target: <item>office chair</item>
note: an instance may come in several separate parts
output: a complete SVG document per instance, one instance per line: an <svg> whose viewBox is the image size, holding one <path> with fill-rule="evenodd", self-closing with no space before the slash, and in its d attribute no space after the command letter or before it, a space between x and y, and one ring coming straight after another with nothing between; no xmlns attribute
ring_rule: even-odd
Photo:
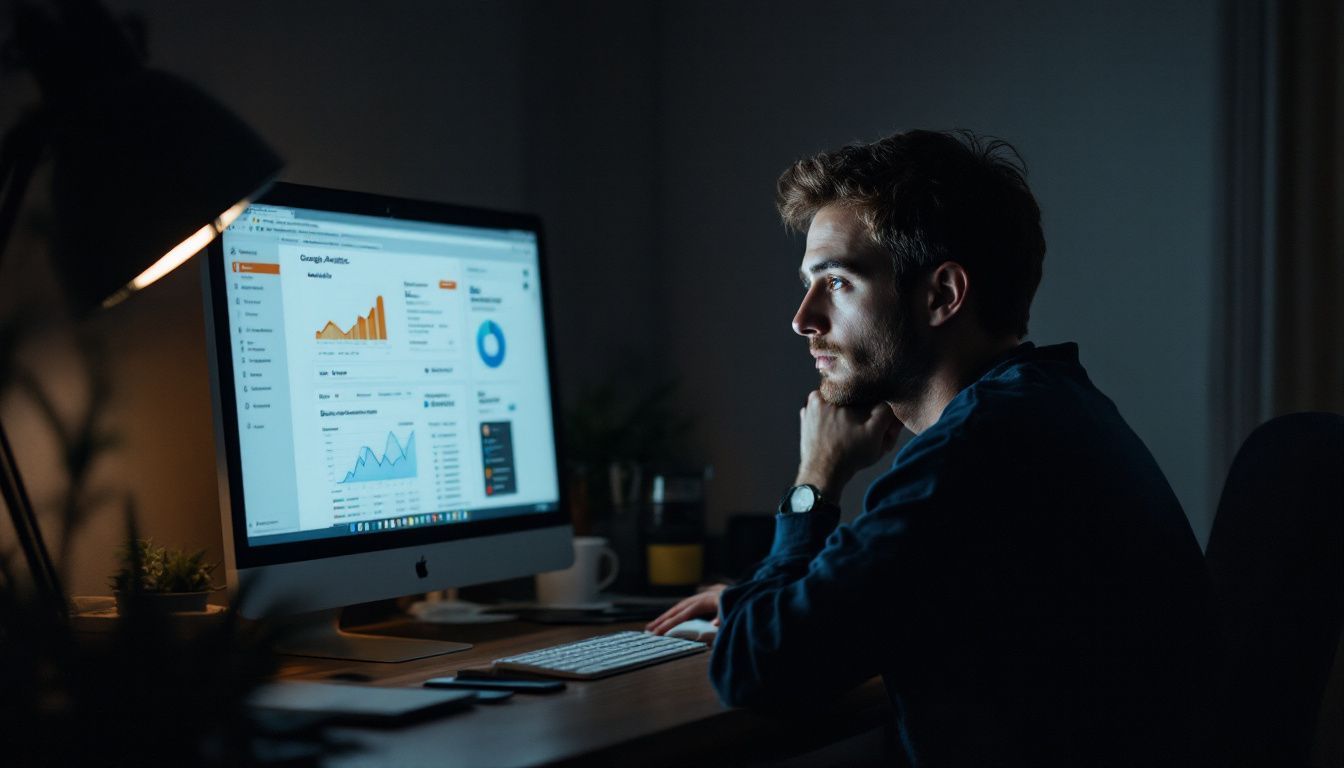
<svg viewBox="0 0 1344 768"><path fill-rule="evenodd" d="M1219 608L1224 652L1212 757L1223 766L1308 766L1322 700L1340 642L1344 618L1344 415L1325 413L1300 413L1275 418L1254 430L1237 453L1222 493L1205 556Z"/></svg>

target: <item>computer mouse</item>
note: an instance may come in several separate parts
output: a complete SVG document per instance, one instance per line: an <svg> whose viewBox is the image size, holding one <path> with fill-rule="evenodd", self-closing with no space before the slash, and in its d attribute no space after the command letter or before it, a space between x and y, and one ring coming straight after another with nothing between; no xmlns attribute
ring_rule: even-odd
<svg viewBox="0 0 1344 768"><path fill-rule="evenodd" d="M718 628L712 622L702 619L692 619L681 623L668 630L667 636L702 642L712 643Z"/></svg>

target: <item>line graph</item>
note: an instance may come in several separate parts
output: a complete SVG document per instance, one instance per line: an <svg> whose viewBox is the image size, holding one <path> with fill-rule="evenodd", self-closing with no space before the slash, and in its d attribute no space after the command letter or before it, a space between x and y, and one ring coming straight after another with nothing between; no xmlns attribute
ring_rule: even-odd
<svg viewBox="0 0 1344 768"><path fill-rule="evenodd" d="M339 483L344 484L388 480L413 478L417 476L417 470L415 450L415 432L411 431L403 445L392 431L388 431L382 455L377 454L367 445L361 446L354 464Z"/></svg>

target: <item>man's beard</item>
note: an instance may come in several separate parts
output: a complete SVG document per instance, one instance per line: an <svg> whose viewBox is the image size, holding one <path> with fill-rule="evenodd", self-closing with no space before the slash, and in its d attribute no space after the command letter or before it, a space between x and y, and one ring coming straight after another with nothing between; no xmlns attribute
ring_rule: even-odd
<svg viewBox="0 0 1344 768"><path fill-rule="evenodd" d="M897 402L913 400L925 391L932 366L932 349L928 339L920 335L911 319L900 308L907 302L900 302L889 317L874 323L860 334L857 343L844 348L813 344L811 348L814 353L835 353L844 367L846 376L840 380L829 377L823 372L819 391L828 403L843 406L870 406L880 402Z"/></svg>

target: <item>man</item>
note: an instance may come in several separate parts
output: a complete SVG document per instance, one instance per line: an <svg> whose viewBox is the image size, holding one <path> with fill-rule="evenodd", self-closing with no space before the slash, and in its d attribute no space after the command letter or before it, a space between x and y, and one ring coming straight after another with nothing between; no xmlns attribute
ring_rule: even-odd
<svg viewBox="0 0 1344 768"><path fill-rule="evenodd" d="M1209 595L1201 553L1179 504L1150 453L1080 366L1076 344L1041 347L1022 342L1045 251L1038 207L1005 142L983 143L973 135L912 131L800 160L779 178L777 202L784 223L807 235L800 273L805 291L792 328L807 340L822 381L801 410L801 456L797 479L780 504L773 550L750 581L690 598L649 626L660 633L686 618L718 612L720 627L710 664L712 682L726 705L765 707L801 715L876 674L884 677L907 758L912 765L1184 765L1212 645ZM860 516L837 528L841 491L858 470L876 461L891 447L902 424L915 435L867 492Z"/></svg>

